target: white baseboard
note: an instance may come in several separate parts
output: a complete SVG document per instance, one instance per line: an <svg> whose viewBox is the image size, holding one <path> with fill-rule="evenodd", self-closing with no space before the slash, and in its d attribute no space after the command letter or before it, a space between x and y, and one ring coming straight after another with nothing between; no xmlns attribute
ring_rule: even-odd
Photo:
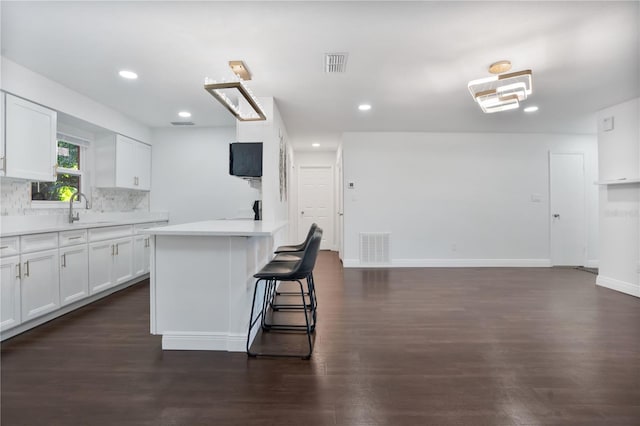
<svg viewBox="0 0 640 426"><path fill-rule="evenodd" d="M246 352L246 335L218 332L189 332L165 331L162 337L162 350L210 350L215 351Z"/></svg>
<svg viewBox="0 0 640 426"><path fill-rule="evenodd" d="M630 295L637 297L640 297L640 285L634 284L604 276L598 275L596 280L596 284L603 287L607 288Z"/></svg>
<svg viewBox="0 0 640 426"><path fill-rule="evenodd" d="M551 267L550 259L395 259L389 264L379 264L375 265L369 264L361 264L358 259L345 259L342 265L346 268L389 268L412 267Z"/></svg>

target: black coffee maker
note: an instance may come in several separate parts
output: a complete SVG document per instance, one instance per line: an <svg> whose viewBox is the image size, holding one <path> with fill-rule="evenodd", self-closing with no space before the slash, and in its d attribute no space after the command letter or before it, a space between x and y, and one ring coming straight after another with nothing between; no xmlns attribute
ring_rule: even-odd
<svg viewBox="0 0 640 426"><path fill-rule="evenodd" d="M262 220L262 205L261 200L257 200L253 202L254 220Z"/></svg>

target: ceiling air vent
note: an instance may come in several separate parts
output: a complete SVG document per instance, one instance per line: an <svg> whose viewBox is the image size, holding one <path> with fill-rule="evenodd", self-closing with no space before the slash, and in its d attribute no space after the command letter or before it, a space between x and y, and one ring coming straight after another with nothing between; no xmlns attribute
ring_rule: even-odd
<svg viewBox="0 0 640 426"><path fill-rule="evenodd" d="M196 123L189 121L181 121L177 122L169 122L174 126L192 126Z"/></svg>
<svg viewBox="0 0 640 426"><path fill-rule="evenodd" d="M344 73L346 70L346 65L348 54L346 53L325 53L325 73Z"/></svg>

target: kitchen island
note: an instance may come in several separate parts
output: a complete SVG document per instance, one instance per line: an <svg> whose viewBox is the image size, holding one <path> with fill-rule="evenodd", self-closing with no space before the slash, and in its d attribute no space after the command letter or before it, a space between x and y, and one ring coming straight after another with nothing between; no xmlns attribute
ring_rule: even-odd
<svg viewBox="0 0 640 426"><path fill-rule="evenodd" d="M143 232L151 235L151 334L162 335L162 348L166 350L200 350L245 351L249 318L254 285L253 275L272 258L274 245L281 243L286 232L286 222L268 223L250 220L212 220L148 229Z"/></svg>

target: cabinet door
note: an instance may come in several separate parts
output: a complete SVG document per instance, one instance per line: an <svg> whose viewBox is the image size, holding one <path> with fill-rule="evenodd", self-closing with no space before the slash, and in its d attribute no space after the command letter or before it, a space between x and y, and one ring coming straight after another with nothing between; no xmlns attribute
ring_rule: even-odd
<svg viewBox="0 0 640 426"><path fill-rule="evenodd" d="M5 103L6 101L4 92L0 92L0 176L5 176L5 130Z"/></svg>
<svg viewBox="0 0 640 426"><path fill-rule="evenodd" d="M115 254L114 258L112 279L115 285L123 283L129 280L133 277L133 237L129 237L114 241L115 247Z"/></svg>
<svg viewBox="0 0 640 426"><path fill-rule="evenodd" d="M56 112L22 99L7 94L5 106L5 147L6 163L5 168L6 176L37 181L56 181L56 152L57 148L56 133Z"/></svg>
<svg viewBox="0 0 640 426"><path fill-rule="evenodd" d="M137 188L136 184L135 163L135 146L138 142L118 134L116 137L116 176L115 183L116 187L133 189Z"/></svg>
<svg viewBox="0 0 640 426"><path fill-rule="evenodd" d="M21 256L22 268L21 294L22 310L22 316L23 322L35 318L59 308L60 304L59 279L58 256L58 249L25 254Z"/></svg>
<svg viewBox="0 0 640 426"><path fill-rule="evenodd" d="M95 294L112 286L112 272L115 254L115 246L111 240L99 242L89 244L89 282L90 294Z"/></svg>
<svg viewBox="0 0 640 426"><path fill-rule="evenodd" d="M139 235L134 237L133 260L133 275L136 276L142 275L149 271L146 267L145 256L149 255L146 246L147 236L143 235Z"/></svg>
<svg viewBox="0 0 640 426"><path fill-rule="evenodd" d="M3 258L0 265L0 330L5 330L20 324L21 320L20 282L20 269L19 271L20 260L18 256Z"/></svg>
<svg viewBox="0 0 640 426"><path fill-rule="evenodd" d="M60 288L61 304L63 306L86 297L89 295L88 248L86 244L75 246L60 249Z"/></svg>
<svg viewBox="0 0 640 426"><path fill-rule="evenodd" d="M141 143L136 143L135 148L135 174L137 179L135 179L137 189L149 191L151 188L151 146Z"/></svg>

